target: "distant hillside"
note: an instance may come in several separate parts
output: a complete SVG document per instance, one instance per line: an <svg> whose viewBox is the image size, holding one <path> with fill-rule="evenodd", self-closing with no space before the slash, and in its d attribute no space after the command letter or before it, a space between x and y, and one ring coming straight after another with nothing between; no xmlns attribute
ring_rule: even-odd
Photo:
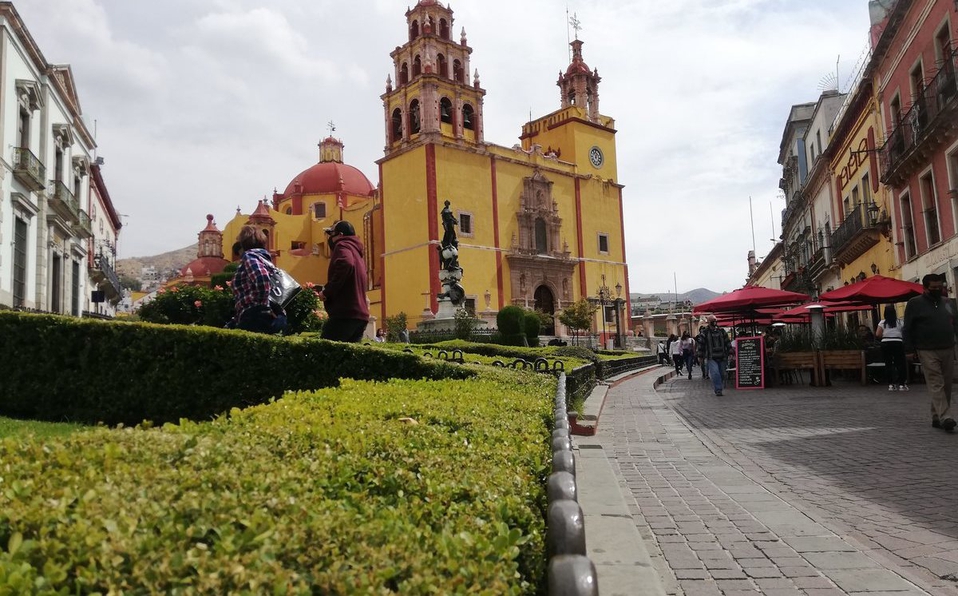
<svg viewBox="0 0 958 596"><path fill-rule="evenodd" d="M116 268L119 274L139 278L142 268L152 266L156 268L158 272L164 273L172 269L180 269L196 258L198 250L198 243L190 246L153 256L135 257L117 260Z"/></svg>
<svg viewBox="0 0 958 596"><path fill-rule="evenodd" d="M693 305L704 302L720 295L719 293L703 288L698 288L687 292L677 294L678 301L683 302L687 300L691 301ZM652 294L632 293L631 296L633 300L656 296L663 302L669 302L676 301L675 294L670 292Z"/></svg>

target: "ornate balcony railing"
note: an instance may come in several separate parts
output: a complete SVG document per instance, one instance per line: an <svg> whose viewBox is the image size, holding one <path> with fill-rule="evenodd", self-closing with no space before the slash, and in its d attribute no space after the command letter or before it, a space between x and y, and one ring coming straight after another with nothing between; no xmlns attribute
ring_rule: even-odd
<svg viewBox="0 0 958 596"><path fill-rule="evenodd" d="M924 163L922 147L941 144L946 140L941 133L953 128L958 121L958 78L955 73L958 69L958 47L947 55L939 69L928 85L921 89L913 104L901 117L900 121L888 137L880 152L883 182L895 184L902 181L914 167L918 167Z"/></svg>
<svg viewBox="0 0 958 596"><path fill-rule="evenodd" d="M119 278L112 265L108 256L100 254L94 257L91 272L95 281L101 284L101 289L103 289L110 295L111 301L115 301L122 297L122 287Z"/></svg>
<svg viewBox="0 0 958 596"><path fill-rule="evenodd" d="M78 221L74 226L74 228L81 237L88 238L92 238L93 234L91 218L84 210L80 209L78 212Z"/></svg>
<svg viewBox="0 0 958 596"><path fill-rule="evenodd" d="M80 220L78 200L62 181L51 181L52 190L49 194L49 202L54 211L64 219L72 223L79 223Z"/></svg>
<svg viewBox="0 0 958 596"><path fill-rule="evenodd" d="M45 167L40 161L29 149L15 146L13 154L13 175L32 191L42 190L44 188L45 172Z"/></svg>
<svg viewBox="0 0 958 596"><path fill-rule="evenodd" d="M879 219L879 210L873 202L865 204L860 204L848 215L844 221L831 235L831 246L836 259L843 263L848 263L862 255L879 241L880 227L886 223Z"/></svg>

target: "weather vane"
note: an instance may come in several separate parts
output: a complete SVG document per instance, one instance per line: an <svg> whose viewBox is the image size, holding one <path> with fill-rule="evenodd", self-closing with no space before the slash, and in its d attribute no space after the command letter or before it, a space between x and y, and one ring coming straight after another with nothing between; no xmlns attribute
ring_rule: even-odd
<svg viewBox="0 0 958 596"><path fill-rule="evenodd" d="M577 17L577 13L573 13L569 20L569 23L573 29L575 33L575 39L578 40L578 33L582 28L581 21Z"/></svg>
<svg viewBox="0 0 958 596"><path fill-rule="evenodd" d="M327 123L327 127L329 131L329 135L332 136L332 133L335 132L336 128L335 123L331 120Z"/></svg>

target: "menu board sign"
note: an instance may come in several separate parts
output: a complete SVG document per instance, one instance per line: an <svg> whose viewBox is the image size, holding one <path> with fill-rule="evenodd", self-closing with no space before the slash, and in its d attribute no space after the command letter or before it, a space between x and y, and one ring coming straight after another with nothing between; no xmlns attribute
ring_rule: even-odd
<svg viewBox="0 0 958 596"><path fill-rule="evenodd" d="M765 384L764 369L764 338L760 336L753 337L740 337L736 339L736 389L763 389Z"/></svg>

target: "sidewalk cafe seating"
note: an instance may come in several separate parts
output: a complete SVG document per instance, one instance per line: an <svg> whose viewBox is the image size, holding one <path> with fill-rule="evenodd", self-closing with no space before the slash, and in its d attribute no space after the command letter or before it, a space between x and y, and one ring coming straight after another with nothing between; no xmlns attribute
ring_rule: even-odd
<svg viewBox="0 0 958 596"><path fill-rule="evenodd" d="M818 385L817 372L816 352L807 351L799 352L782 352L774 354L771 359L772 379L779 385L793 384L797 376L799 384L803 384L802 371L806 370L810 371L810 383Z"/></svg>
<svg viewBox="0 0 958 596"><path fill-rule="evenodd" d="M826 385L828 382L828 370L850 370L859 371L861 383L864 386L868 384L865 350L825 350L820 352L821 362L821 369L825 375Z"/></svg>

